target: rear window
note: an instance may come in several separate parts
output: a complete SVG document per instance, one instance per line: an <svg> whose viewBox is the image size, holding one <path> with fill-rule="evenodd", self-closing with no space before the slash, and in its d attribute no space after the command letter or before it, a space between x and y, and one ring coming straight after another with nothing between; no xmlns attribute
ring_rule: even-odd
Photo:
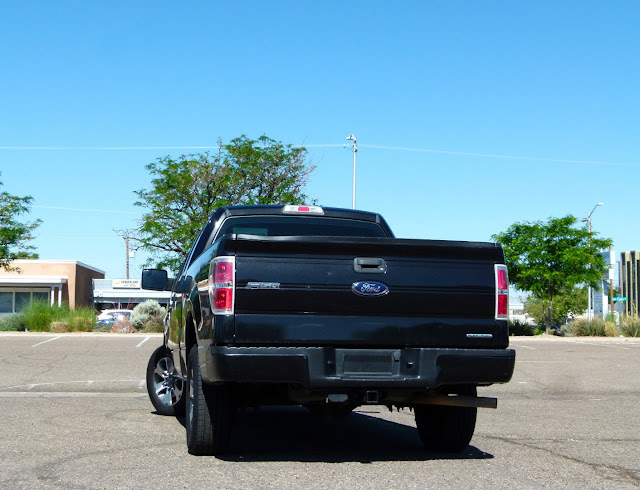
<svg viewBox="0 0 640 490"><path fill-rule="evenodd" d="M344 237L386 237L384 230L377 223L337 218L318 217L276 216L263 216L257 217L244 216L240 217L229 217L223 224L217 236L222 236L226 234L241 234L263 236L321 236Z"/></svg>

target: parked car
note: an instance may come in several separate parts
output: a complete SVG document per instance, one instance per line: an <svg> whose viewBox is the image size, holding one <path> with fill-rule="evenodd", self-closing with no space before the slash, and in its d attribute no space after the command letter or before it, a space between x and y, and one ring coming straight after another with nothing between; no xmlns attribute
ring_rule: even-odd
<svg viewBox="0 0 640 490"><path fill-rule="evenodd" d="M124 320L122 319L130 320L132 310L114 309L109 309L101 311L97 318L97 325L111 326L119 320Z"/></svg>

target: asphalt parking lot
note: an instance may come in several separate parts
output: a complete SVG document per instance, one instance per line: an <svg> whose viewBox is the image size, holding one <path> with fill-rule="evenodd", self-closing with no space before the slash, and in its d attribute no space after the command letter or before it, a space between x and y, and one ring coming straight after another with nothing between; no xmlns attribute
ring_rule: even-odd
<svg viewBox="0 0 640 490"><path fill-rule="evenodd" d="M640 339L595 339L515 338L511 344L517 351L516 371L510 384L482 388L481 395L498 397L498 410L480 409L476 432L469 449L457 456L423 451L415 431L412 413L405 411L390 413L384 407L363 407L344 420L330 421L314 418L298 408L274 408L239 415L233 436L231 453L222 459L190 456L186 449L184 428L177 418L157 416L147 398L144 377L148 356L162 342L159 336L96 334L20 334L0 334L0 485L4 488L178 488L301 488L433 488L437 487L516 488L635 488L640 484Z"/></svg>

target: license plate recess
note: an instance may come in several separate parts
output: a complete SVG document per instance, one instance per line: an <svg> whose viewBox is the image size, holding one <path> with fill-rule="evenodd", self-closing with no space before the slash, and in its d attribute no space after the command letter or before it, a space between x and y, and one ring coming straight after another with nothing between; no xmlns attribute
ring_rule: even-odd
<svg viewBox="0 0 640 490"><path fill-rule="evenodd" d="M396 376L399 374L400 366L400 350L378 349L335 349L336 370L336 374L343 377Z"/></svg>

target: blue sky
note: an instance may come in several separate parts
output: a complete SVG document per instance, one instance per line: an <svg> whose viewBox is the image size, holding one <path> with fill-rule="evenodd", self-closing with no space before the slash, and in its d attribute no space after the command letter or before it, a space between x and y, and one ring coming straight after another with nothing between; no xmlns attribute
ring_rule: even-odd
<svg viewBox="0 0 640 490"><path fill-rule="evenodd" d="M133 228L141 213L132 191L150 187L145 165L164 155L178 156L193 147L213 146L243 134L255 139L263 134L287 144L308 145L310 159L317 168L306 191L325 206L351 207L352 152L345 139L352 132L358 139L357 208L381 212L399 237L484 241L516 221L544 220L552 216L586 216L597 202L606 203L592 214L593 230L613 239L616 252L640 248L639 206L640 48L640 2L519 2L370 1L364 2L132 2L5 1L0 8L0 167L3 190L35 198L30 218L43 220L35 244L42 259L75 259L104 270L109 278L124 277L124 242L113 230ZM144 257L139 255L132 264L132 276L137 276Z"/></svg>

